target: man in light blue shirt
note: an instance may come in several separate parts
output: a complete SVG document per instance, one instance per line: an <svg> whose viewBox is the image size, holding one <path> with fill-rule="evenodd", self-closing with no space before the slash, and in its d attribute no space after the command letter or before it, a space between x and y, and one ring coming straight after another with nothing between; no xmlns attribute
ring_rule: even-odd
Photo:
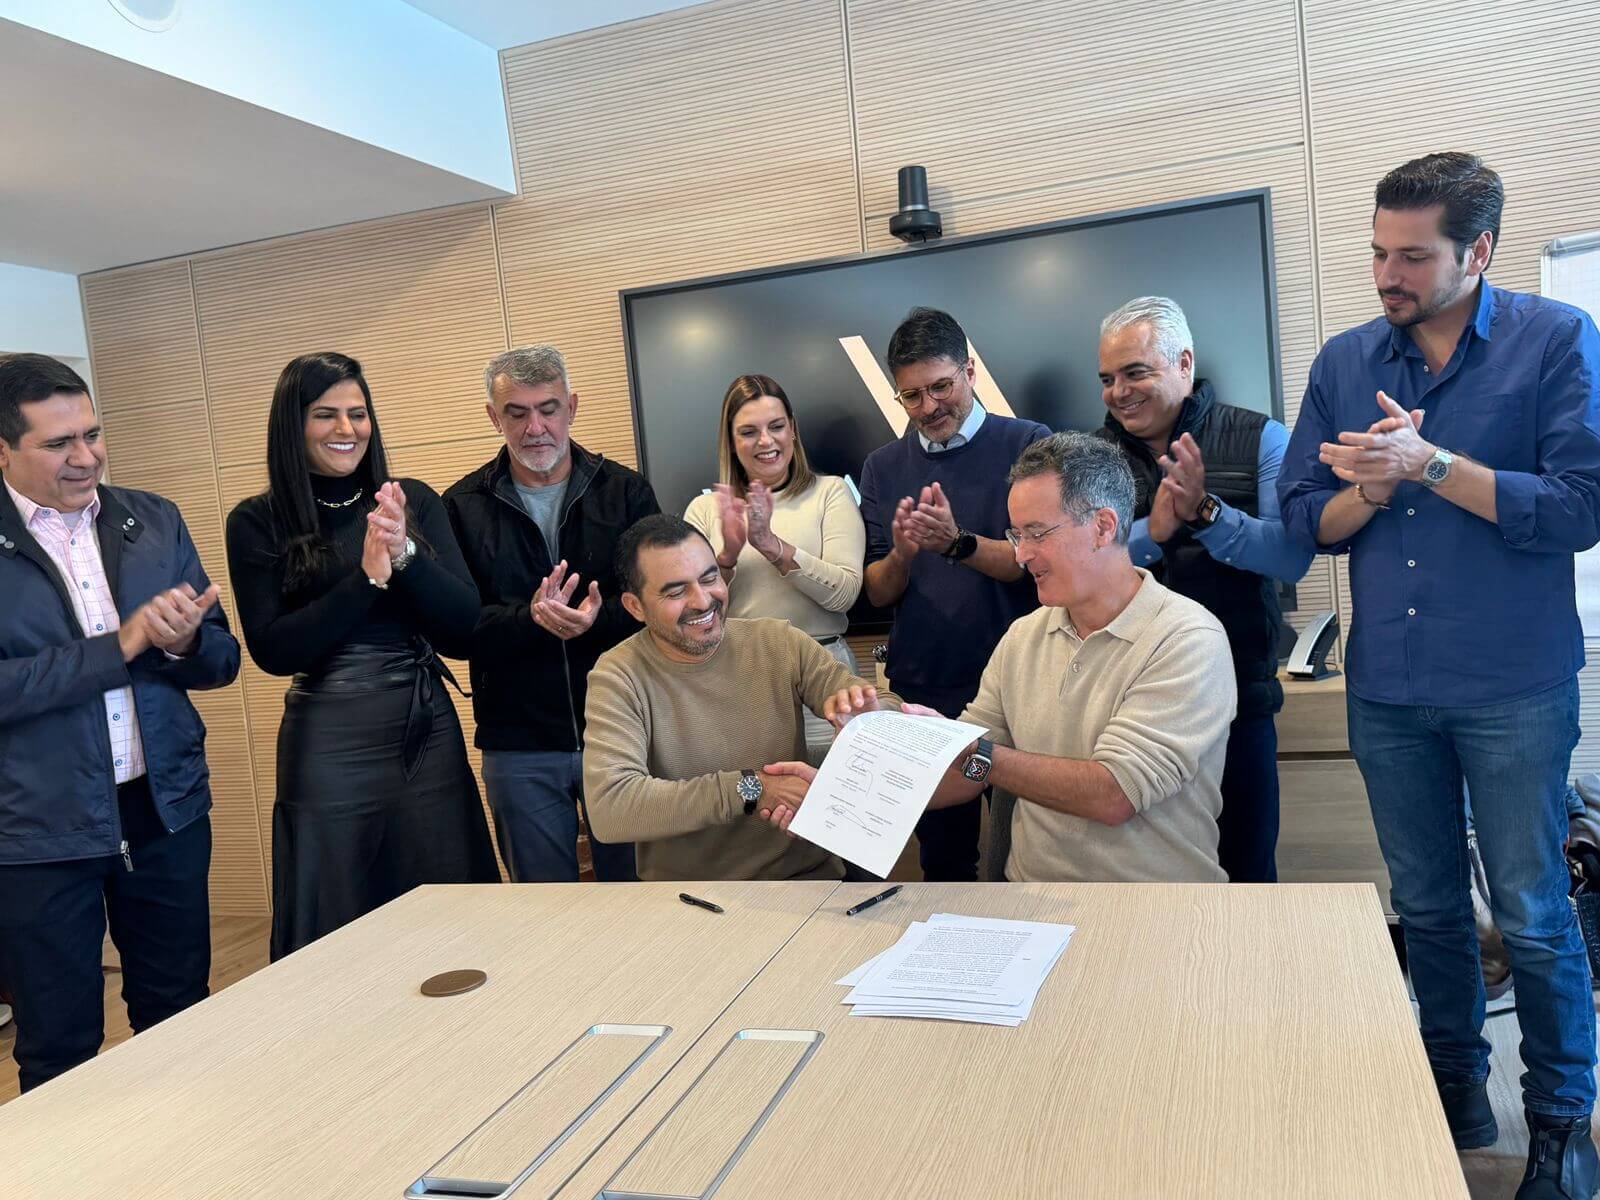
<svg viewBox="0 0 1600 1200"><path fill-rule="evenodd" d="M986 410L979 399L974 395L970 410L956 433L942 443L933 441L918 427L917 436L923 448L929 454L936 455L965 446L975 435L987 416Z"/></svg>
<svg viewBox="0 0 1600 1200"><path fill-rule="evenodd" d="M1289 439L1287 428L1261 413L1219 401L1209 381L1196 378L1193 340L1181 307L1166 297L1145 296L1129 301L1103 319L1099 352L1101 385L1108 414L1099 435L1120 446L1140 488L1128 550L1135 565L1149 568L1167 587L1203 605L1220 620L1228 634L1238 689L1238 713L1230 729L1219 819L1219 860L1233 882L1274 882L1279 814L1275 716L1284 699L1277 677L1277 646L1282 625L1277 581L1294 582L1304 576L1314 555L1311 547L1292 538L1281 523L1275 482Z"/></svg>

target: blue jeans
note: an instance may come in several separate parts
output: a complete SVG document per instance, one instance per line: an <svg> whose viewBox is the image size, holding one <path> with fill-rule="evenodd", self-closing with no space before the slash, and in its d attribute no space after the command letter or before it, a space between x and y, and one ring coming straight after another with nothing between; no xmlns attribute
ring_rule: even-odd
<svg viewBox="0 0 1600 1200"><path fill-rule="evenodd" d="M1472 815L1490 890L1491 911L1505 939L1514 978L1526 1069L1521 1081L1528 1110L1553 1117L1587 1117L1595 1101L1596 1033L1590 975L1584 944L1568 899L1569 879L1565 863L1567 773L1578 736L1579 689L1575 679L1514 703L1468 708L1394 706L1348 696L1350 745L1365 780L1379 842L1391 876L1393 905L1404 932L1412 981L1421 1011L1421 1032L1434 1073L1442 1079L1481 1081L1487 1077L1490 1046L1481 1035L1486 1004L1471 906L1463 781L1470 790Z"/></svg>
<svg viewBox="0 0 1600 1200"><path fill-rule="evenodd" d="M578 813L582 805L582 756L574 752L546 752L484 751L483 775L500 851L513 882L576 882L580 878L577 853ZM599 842L591 833L590 844L597 882L637 881L633 843L613 844Z"/></svg>

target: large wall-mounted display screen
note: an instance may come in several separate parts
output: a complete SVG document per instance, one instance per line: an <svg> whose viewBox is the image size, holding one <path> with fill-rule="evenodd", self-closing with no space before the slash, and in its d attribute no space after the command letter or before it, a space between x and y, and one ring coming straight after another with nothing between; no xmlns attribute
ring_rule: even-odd
<svg viewBox="0 0 1600 1200"><path fill-rule="evenodd" d="M1220 399L1283 417L1277 346L1269 194L1264 188L898 250L625 291L621 298L640 462L666 511L681 513L691 498L717 480L717 424L724 390L741 373L764 373L778 379L791 398L808 452L817 470L859 478L864 456L894 437L883 357L891 332L913 305L948 309L962 323L990 381L977 394L1057 429L1091 429L1105 418L1097 374L1098 327L1104 314L1141 294L1166 294L1184 306L1196 341L1198 374L1213 381Z"/></svg>

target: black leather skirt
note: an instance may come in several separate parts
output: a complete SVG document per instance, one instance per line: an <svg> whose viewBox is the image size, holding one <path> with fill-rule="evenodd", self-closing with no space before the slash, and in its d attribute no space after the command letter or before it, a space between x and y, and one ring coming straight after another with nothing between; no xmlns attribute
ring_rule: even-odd
<svg viewBox="0 0 1600 1200"><path fill-rule="evenodd" d="M312 675L296 675L288 692L278 739L276 799L273 816L273 923L270 954L274 961L424 883L497 882L499 878L484 811L468 761L459 718L445 688L446 669L426 643L418 640L378 645L352 644L340 648Z"/></svg>

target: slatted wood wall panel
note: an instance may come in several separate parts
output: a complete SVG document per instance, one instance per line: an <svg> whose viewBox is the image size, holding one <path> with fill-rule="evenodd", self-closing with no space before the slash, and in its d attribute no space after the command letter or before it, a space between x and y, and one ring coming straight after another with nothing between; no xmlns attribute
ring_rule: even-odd
<svg viewBox="0 0 1600 1200"><path fill-rule="evenodd" d="M207 387L222 466L264 462L266 421L274 383L284 364L297 354L316 349L338 349L361 360L371 385L386 444L396 450L463 440L482 441L485 426L480 379L483 363L506 346L490 213L479 206L378 222L201 256L194 261L195 288L201 323Z"/></svg>
<svg viewBox="0 0 1600 1200"><path fill-rule="evenodd" d="M1600 181L1600 55L1600 6L1577 0L1096 0L725 0L505 52L502 57L521 192L516 200L381 221L101 275L84 281L93 357L119 482L158 484L182 504L214 574L222 575L219 514L262 486L266 411L276 373L292 355L321 346L346 350L366 363L397 470L442 488L494 452L478 382L483 362L510 342L552 341L566 349L581 398L578 440L627 463L635 462L617 298L619 289L887 246L897 168L924 163L949 234L970 233L1241 188L1272 188L1284 397L1292 422L1312 356L1328 334L1376 315L1365 251L1372 186L1384 170L1417 153L1456 146L1479 150L1509 179L1510 197L1495 281L1534 290L1541 242L1592 226ZM220 856L214 891L227 903L263 893L276 731L285 683L247 666L244 687L206 699L214 773L256 806L245 822L257 845ZM1302 612L1337 605L1349 627L1345 573L1322 558L1299 590ZM188 457L203 454L200 412L209 420L211 480ZM1583 673L1585 695L1600 695L1599 666ZM1600 753L1580 749L1577 763L1600 769Z"/></svg>
<svg viewBox="0 0 1600 1200"><path fill-rule="evenodd" d="M103 412L115 408L120 420L147 408L205 399L188 262L182 259L84 278L82 290L91 343L97 398Z"/></svg>
<svg viewBox="0 0 1600 1200"><path fill-rule="evenodd" d="M227 588L217 470L200 366L197 328L187 260L95 276L83 281L83 294L95 371L96 397L106 425L110 473L117 484L161 494L180 506L207 574ZM218 913L258 913L266 909L267 877L257 816L259 803L248 738L248 721L242 692L234 688L191 695L207 727L207 750L214 801L211 901ZM229 605L229 618L237 632L236 614Z"/></svg>
<svg viewBox="0 0 1600 1200"><path fill-rule="evenodd" d="M496 206L496 219L512 342L552 341L564 347L581 399L576 435L586 444L630 464L636 463L617 295L619 289L861 250L841 8L836 0L743 0L699 7L504 53L503 61L522 198ZM721 396L706 397L709 449Z"/></svg>
<svg viewBox="0 0 1600 1200"><path fill-rule="evenodd" d="M1293 3L1263 4L1256 0L1163 6L1158 18L1147 4L1097 3L1071 6L1038 2L986 5L979 20L969 0L851 0L848 11L869 248L893 248L886 221L897 206L895 179L899 165L926 164L947 236L981 233L1105 211L1262 186L1271 188L1285 415L1292 426L1319 343L1299 39ZM937 103L906 104L906 29L959 31L959 50L937 65ZM1329 560L1320 557L1299 586L1296 625L1335 602ZM1098 381L1087 377L1080 385L1098 398ZM1141 36L1155 19L1163 36ZM990 364L1004 387L1004 364ZM1202 375L1206 350L1196 347Z"/></svg>
<svg viewBox="0 0 1600 1200"><path fill-rule="evenodd" d="M978 0L849 0L848 9L865 209L874 220L896 210L896 168L911 162L927 165L937 201L955 193L965 201L1180 163L1200 163L1236 151L1301 144L1302 134L1295 6L1290 0L1210 0L1204 3L1028 0L989 4Z"/></svg>
<svg viewBox="0 0 1600 1200"><path fill-rule="evenodd" d="M1373 289L1369 246L1374 186L1386 171L1419 154L1460 148L1481 154L1508 182L1502 239L1489 275L1498 285L1535 293L1539 287L1539 254L1546 240L1595 227L1600 182L1600 6L1585 0L1495 0L1466 5L1442 0L1305 0L1305 30L1323 326L1325 337L1380 316ZM1342 627L1349 631L1351 611L1347 561L1337 560L1336 589Z"/></svg>

